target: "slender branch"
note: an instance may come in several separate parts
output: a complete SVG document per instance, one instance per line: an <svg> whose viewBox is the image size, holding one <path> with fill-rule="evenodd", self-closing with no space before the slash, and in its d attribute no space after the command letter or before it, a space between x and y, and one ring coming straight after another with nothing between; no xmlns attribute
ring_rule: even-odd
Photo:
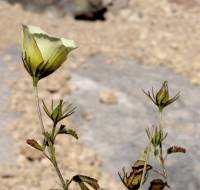
<svg viewBox="0 0 200 190"><path fill-rule="evenodd" d="M43 134L45 131L44 124L43 123L41 111L39 103L38 90L37 85L32 86L34 87L34 92L36 105L38 116L41 128Z"/></svg>
<svg viewBox="0 0 200 190"><path fill-rule="evenodd" d="M153 169L151 170L160 175L164 178L167 176L163 176L165 175L157 170Z"/></svg>
<svg viewBox="0 0 200 190"><path fill-rule="evenodd" d="M55 154L51 156L49 157L43 150L43 155L52 163L61 182L62 184L63 190L67 189L66 188L66 185L63 177L58 166ZM37 84L36 82L34 86L33 84L34 90L35 99L37 110L38 116L40 124L41 129L43 134L45 133L45 128L43 122L42 115L39 103L38 91ZM52 135L54 135L55 131L55 125L53 126ZM53 158L51 157L53 156ZM53 145L54 147L54 144Z"/></svg>
<svg viewBox="0 0 200 190"><path fill-rule="evenodd" d="M45 152L44 150L43 152L42 152L45 157L50 161L51 161L51 159Z"/></svg>
<svg viewBox="0 0 200 190"><path fill-rule="evenodd" d="M70 185L73 180L73 178L72 178L66 183L65 188L65 190L68 190L69 185Z"/></svg>
<svg viewBox="0 0 200 190"><path fill-rule="evenodd" d="M163 156L162 141L159 146L160 150L160 156L159 154L161 166L163 173L163 174L165 177L166 179L167 177L167 176L165 165L164 161L165 163L165 161ZM163 129L163 111L159 111L159 130L162 131Z"/></svg>
<svg viewBox="0 0 200 190"><path fill-rule="evenodd" d="M51 137L52 135L52 140L55 141L55 133L56 127L56 123L53 124L52 132Z"/></svg>
<svg viewBox="0 0 200 190"><path fill-rule="evenodd" d="M151 136L150 136L148 144L146 149L145 160L144 166L141 179L140 184L139 190L142 190L142 186L144 181L145 175L146 173L147 163L149 159L151 145L152 133Z"/></svg>
<svg viewBox="0 0 200 190"><path fill-rule="evenodd" d="M51 161L53 165L60 180L62 184L63 190L67 189L66 188L66 184L64 179L58 166L57 161L55 158L54 161Z"/></svg>

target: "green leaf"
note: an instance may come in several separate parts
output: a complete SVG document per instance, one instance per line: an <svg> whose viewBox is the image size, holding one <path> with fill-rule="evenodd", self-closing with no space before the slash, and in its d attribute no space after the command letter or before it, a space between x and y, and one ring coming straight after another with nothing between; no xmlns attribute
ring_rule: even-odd
<svg viewBox="0 0 200 190"><path fill-rule="evenodd" d="M51 114L46 105L44 101L42 99L43 107L43 108L48 117L51 118Z"/></svg>
<svg viewBox="0 0 200 190"><path fill-rule="evenodd" d="M59 121L63 114L62 115L62 110L63 100L60 100L59 104L54 108L52 113L51 116L52 120L56 123Z"/></svg>
<svg viewBox="0 0 200 190"><path fill-rule="evenodd" d="M59 131L58 130L57 134L65 134L70 135L77 139L78 141L78 136L75 130L71 129L67 129L66 130L65 125L61 125Z"/></svg>
<svg viewBox="0 0 200 190"><path fill-rule="evenodd" d="M159 153L158 149L156 147L154 150L154 156L157 157Z"/></svg>
<svg viewBox="0 0 200 190"><path fill-rule="evenodd" d="M51 136L49 132L44 132L43 134L47 141L51 140Z"/></svg>

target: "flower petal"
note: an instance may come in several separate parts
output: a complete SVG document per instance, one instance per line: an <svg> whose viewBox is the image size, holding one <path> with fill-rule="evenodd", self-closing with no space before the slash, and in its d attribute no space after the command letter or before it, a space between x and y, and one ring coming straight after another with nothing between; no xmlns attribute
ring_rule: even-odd
<svg viewBox="0 0 200 190"><path fill-rule="evenodd" d="M64 38L61 38L61 40L63 44L68 50L69 52L74 49L78 48L78 47L73 40L69 40Z"/></svg>
<svg viewBox="0 0 200 190"><path fill-rule="evenodd" d="M60 38L54 37L50 35L44 31L40 28L35 26L29 26L29 32L33 35L40 50L42 52L42 56L45 61L49 60L51 56L57 48L61 47L62 45L66 47L68 49L68 53L72 50L76 48L78 48L77 47L74 42L75 41L64 39L65 38Z"/></svg>
<svg viewBox="0 0 200 190"><path fill-rule="evenodd" d="M45 71L41 77L42 77L42 78L47 76L52 73L59 68L66 59L68 54L67 50L64 46L60 46L62 47L56 49L56 51L55 49L52 55L51 53L50 59L49 57L48 63L45 69Z"/></svg>
<svg viewBox="0 0 200 190"><path fill-rule="evenodd" d="M29 28L25 25L23 25L22 38L22 53L24 58L25 54L25 52L28 57L29 60L30 58L30 63L33 70L36 70L37 66L43 61L41 53L34 38L30 32L29 33Z"/></svg>
<svg viewBox="0 0 200 190"><path fill-rule="evenodd" d="M45 62L49 60L52 55L53 55L57 48L61 47L62 46L62 42L59 38L51 37L45 34L34 34L34 37L39 48L42 53L42 56L45 61Z"/></svg>

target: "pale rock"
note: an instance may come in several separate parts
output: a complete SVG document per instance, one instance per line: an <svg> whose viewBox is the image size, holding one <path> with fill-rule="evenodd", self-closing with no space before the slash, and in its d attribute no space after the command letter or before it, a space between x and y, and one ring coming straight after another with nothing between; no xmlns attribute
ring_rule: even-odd
<svg viewBox="0 0 200 190"><path fill-rule="evenodd" d="M115 13L119 11L120 10L128 8L129 2L131 0L111 0L113 1L109 0L104 0L103 3L107 5L109 9L110 11L111 9L111 12Z"/></svg>
<svg viewBox="0 0 200 190"><path fill-rule="evenodd" d="M119 11L119 15L122 19L126 19L130 18L132 11L129 9L123 9Z"/></svg>
<svg viewBox="0 0 200 190"><path fill-rule="evenodd" d="M173 43L170 43L170 47L175 50L178 50L179 48L179 44L175 42L171 42Z"/></svg>
<svg viewBox="0 0 200 190"><path fill-rule="evenodd" d="M38 188L34 187L33 187L28 190L38 190Z"/></svg>
<svg viewBox="0 0 200 190"><path fill-rule="evenodd" d="M90 113L84 112L81 114L81 117L86 121L90 121L92 119L92 115Z"/></svg>
<svg viewBox="0 0 200 190"><path fill-rule="evenodd" d="M26 165L26 161L27 161L25 156L23 155L19 155L17 159L17 165L20 166L25 166Z"/></svg>
<svg viewBox="0 0 200 190"><path fill-rule="evenodd" d="M77 90L78 88L75 83L71 82L68 82L67 86L68 86L70 94Z"/></svg>
<svg viewBox="0 0 200 190"><path fill-rule="evenodd" d="M199 85L200 83L200 78L195 77L191 79L192 84L197 85Z"/></svg>
<svg viewBox="0 0 200 190"><path fill-rule="evenodd" d="M136 23L141 21L142 16L138 13L133 13L135 14L131 13L130 14L129 18L128 16L128 21L132 22L136 22Z"/></svg>
<svg viewBox="0 0 200 190"><path fill-rule="evenodd" d="M157 49L156 52L156 57L160 60L165 60L167 55L166 56L166 52L161 49Z"/></svg>
<svg viewBox="0 0 200 190"><path fill-rule="evenodd" d="M113 91L114 90L107 89L105 90L104 90L101 92L100 93L99 98L100 102L105 104L110 105L117 104L118 100L117 97Z"/></svg>
<svg viewBox="0 0 200 190"><path fill-rule="evenodd" d="M3 56L3 60L4 62L8 62L12 61L12 56L8 54L7 54Z"/></svg>

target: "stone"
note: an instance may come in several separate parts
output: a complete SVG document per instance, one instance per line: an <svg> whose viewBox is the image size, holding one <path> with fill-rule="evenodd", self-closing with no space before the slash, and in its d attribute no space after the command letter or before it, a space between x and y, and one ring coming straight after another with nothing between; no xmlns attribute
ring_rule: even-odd
<svg viewBox="0 0 200 190"><path fill-rule="evenodd" d="M122 19L126 19L130 18L132 13L130 9L124 9L120 11L119 10L119 14Z"/></svg>
<svg viewBox="0 0 200 190"><path fill-rule="evenodd" d="M117 13L119 10L128 8L129 2L131 0L103 0L104 4L107 5L109 10L114 13Z"/></svg>
<svg viewBox="0 0 200 190"><path fill-rule="evenodd" d="M92 115L90 113L84 112L81 114L81 117L86 121L90 121L92 119Z"/></svg>
<svg viewBox="0 0 200 190"><path fill-rule="evenodd" d="M17 157L17 165L20 166L25 166L26 164L27 159L26 158L24 155L21 155Z"/></svg>
<svg viewBox="0 0 200 190"><path fill-rule="evenodd" d="M8 54L7 54L3 56L3 60L4 62L8 62L12 61L12 56Z"/></svg>
<svg viewBox="0 0 200 190"><path fill-rule="evenodd" d="M106 105L110 105L117 104L118 100L116 95L115 95L114 91L110 89L106 89L106 90L101 91L99 97L100 102L106 104Z"/></svg>

